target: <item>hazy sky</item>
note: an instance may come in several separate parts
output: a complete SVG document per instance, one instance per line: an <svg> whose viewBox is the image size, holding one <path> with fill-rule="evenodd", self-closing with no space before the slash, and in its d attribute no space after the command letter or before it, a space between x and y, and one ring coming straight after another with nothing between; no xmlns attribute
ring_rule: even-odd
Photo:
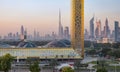
<svg viewBox="0 0 120 72"><path fill-rule="evenodd" d="M41 35L43 35L47 33L51 33L53 31L58 32L57 27L58 29L58 17L59 7L61 10L62 18L62 22L63 26L69 26L69 28L71 23L70 19L71 20L70 16L71 12L71 0L0 0L0 35L5 35L10 32L16 33L14 32L20 32L20 26L23 25L26 27L29 33L32 34L34 30L35 29L39 31ZM95 18L95 22L97 18L98 19L101 19L102 25L104 25L106 17L107 17L109 21L109 25L112 29L114 25L114 20L119 20L120 22L120 10L119 6L120 0L85 0L85 28L89 29L89 21L93 16L94 14Z"/></svg>
<svg viewBox="0 0 120 72"><path fill-rule="evenodd" d="M23 25L25 26L23 27L26 27L29 32L29 33L33 33L34 29L38 30L40 33L41 34L43 35L47 33L52 33L52 31L56 31L57 33L58 23L59 7L61 10L62 20L62 24L65 26L69 26L70 24L70 0L0 0L0 34L8 34L6 33L11 32L15 33L16 31L20 32L20 26Z"/></svg>

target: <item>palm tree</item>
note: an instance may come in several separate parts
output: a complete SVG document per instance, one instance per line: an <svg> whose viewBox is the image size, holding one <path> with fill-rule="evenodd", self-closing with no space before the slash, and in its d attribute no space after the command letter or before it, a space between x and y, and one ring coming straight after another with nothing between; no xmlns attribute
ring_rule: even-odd
<svg viewBox="0 0 120 72"><path fill-rule="evenodd" d="M65 56L61 55L62 61L63 63L63 57Z"/></svg>
<svg viewBox="0 0 120 72"><path fill-rule="evenodd" d="M68 55L68 60L69 62L70 55Z"/></svg>
<svg viewBox="0 0 120 72"><path fill-rule="evenodd" d="M45 59L46 63L48 62L47 57L46 55Z"/></svg>
<svg viewBox="0 0 120 72"><path fill-rule="evenodd" d="M57 54L55 58L58 59L58 55Z"/></svg>

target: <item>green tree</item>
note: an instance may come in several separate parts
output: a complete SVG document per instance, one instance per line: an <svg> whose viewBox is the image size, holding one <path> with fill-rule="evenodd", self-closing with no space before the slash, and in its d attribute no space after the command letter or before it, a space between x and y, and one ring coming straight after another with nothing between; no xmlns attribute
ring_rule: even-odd
<svg viewBox="0 0 120 72"><path fill-rule="evenodd" d="M94 49L90 49L92 50L88 50L87 53L90 55L95 55L96 54L96 50Z"/></svg>
<svg viewBox="0 0 120 72"><path fill-rule="evenodd" d="M12 61L13 61L15 57L14 57L9 54L7 54L3 56L0 58L0 69L5 72L8 72L11 68Z"/></svg>
<svg viewBox="0 0 120 72"><path fill-rule="evenodd" d="M35 62L32 64L30 64L30 71L33 72L40 72L39 62L35 61L37 62Z"/></svg>
<svg viewBox="0 0 120 72"><path fill-rule="evenodd" d="M62 72L74 72L74 70L70 67L63 67L62 70Z"/></svg>
<svg viewBox="0 0 120 72"><path fill-rule="evenodd" d="M81 60L76 60L74 64L74 67L77 72L80 72L80 68L82 67L87 68L88 66L88 64L83 64L79 61Z"/></svg>
<svg viewBox="0 0 120 72"><path fill-rule="evenodd" d="M75 61L74 66L75 69L78 70L80 69L81 64L80 60L76 60L78 61Z"/></svg>
<svg viewBox="0 0 120 72"><path fill-rule="evenodd" d="M26 63L29 64L29 70L32 72L40 72L39 61L40 60L39 57L28 57Z"/></svg>
<svg viewBox="0 0 120 72"><path fill-rule="evenodd" d="M96 72L109 72L104 68L98 68Z"/></svg>
<svg viewBox="0 0 120 72"><path fill-rule="evenodd" d="M110 48L105 48L104 49L103 48L101 52L104 56L108 55L111 50Z"/></svg>
<svg viewBox="0 0 120 72"><path fill-rule="evenodd" d="M53 72L55 67L55 66L59 65L58 61L56 59L52 59L49 64L52 68Z"/></svg>
<svg viewBox="0 0 120 72"><path fill-rule="evenodd" d="M120 58L120 49L115 50L113 52L113 56L116 58Z"/></svg>
<svg viewBox="0 0 120 72"><path fill-rule="evenodd" d="M97 63L97 71L95 72L108 72L106 69L106 68L109 64L104 60L98 60Z"/></svg>

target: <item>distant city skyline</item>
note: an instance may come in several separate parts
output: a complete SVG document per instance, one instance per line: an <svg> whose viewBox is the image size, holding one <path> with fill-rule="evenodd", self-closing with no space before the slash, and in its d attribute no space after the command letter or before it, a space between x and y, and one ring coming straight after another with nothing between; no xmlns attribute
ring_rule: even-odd
<svg viewBox="0 0 120 72"><path fill-rule="evenodd" d="M23 25L26 27L29 33L27 34L33 34L35 28L41 35L50 34L53 32L55 32L58 34L59 16L59 7L61 10L61 23L64 27L67 26L71 27L71 0L52 0L0 0L0 35L2 35L2 36L7 34L10 32L14 33L16 32L20 32L20 26ZM100 19L101 21L102 26L102 30L105 23L106 18L108 18L108 24L112 30L114 27L114 21L120 21L119 14L120 16L120 9L118 9L120 1L118 0L85 0L85 25L84 25L89 31L89 23L90 19L94 16L95 18L95 22ZM96 28L96 24L94 24L95 26Z"/></svg>
<svg viewBox="0 0 120 72"><path fill-rule="evenodd" d="M3 1L5 0L0 0L0 35L3 35L1 36L8 34L10 32L15 33L16 31L20 32L20 30L19 30L21 25L25 26L27 29L29 33L27 34L33 34L34 30L34 29L38 31L41 35L50 34L53 32L54 32L58 33L59 19L59 7L61 10L61 24L64 26L70 26L70 0L51 0L53 1L47 0L9 0Z"/></svg>
<svg viewBox="0 0 120 72"><path fill-rule="evenodd" d="M96 29L96 20L99 20L97 21L101 20L102 29L103 31L103 27L105 24L106 17L108 20L108 25L111 27L109 28L113 30L114 28L114 21L119 21L120 23L120 16L119 18L120 12L119 5L120 1L118 0L85 0L85 25L84 23L85 27L85 28L89 30L89 23L90 19L94 16L95 21L94 19L94 21L95 25L94 23Z"/></svg>

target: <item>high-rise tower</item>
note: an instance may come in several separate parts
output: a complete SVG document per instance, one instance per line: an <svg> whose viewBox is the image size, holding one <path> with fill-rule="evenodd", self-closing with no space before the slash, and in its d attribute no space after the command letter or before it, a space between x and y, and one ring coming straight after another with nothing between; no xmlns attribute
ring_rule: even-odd
<svg viewBox="0 0 120 72"><path fill-rule="evenodd" d="M106 38L110 37L110 29L108 23L108 19L106 18L104 31L104 37L108 37Z"/></svg>
<svg viewBox="0 0 120 72"><path fill-rule="evenodd" d="M59 8L59 33L58 31L59 38L63 38L63 27L61 23L61 12Z"/></svg>
<svg viewBox="0 0 120 72"><path fill-rule="evenodd" d="M24 34L24 39L28 40L27 39L27 29L25 29Z"/></svg>
<svg viewBox="0 0 120 72"><path fill-rule="evenodd" d="M21 35L24 35L24 28L22 24L21 29Z"/></svg>
<svg viewBox="0 0 120 72"><path fill-rule="evenodd" d="M24 28L22 24L21 29L20 39L23 40L24 40Z"/></svg>
<svg viewBox="0 0 120 72"><path fill-rule="evenodd" d="M38 40L37 39L37 33L35 29L34 31L34 41Z"/></svg>
<svg viewBox="0 0 120 72"><path fill-rule="evenodd" d="M81 55L81 57L84 57L84 0L72 0L72 36L71 34L72 42L72 47L74 48L77 53Z"/></svg>
<svg viewBox="0 0 120 72"><path fill-rule="evenodd" d="M99 20L100 21L96 21L96 26L95 33L96 39L100 39L101 37L101 21Z"/></svg>
<svg viewBox="0 0 120 72"><path fill-rule="evenodd" d="M119 30L119 22L117 21L115 21L115 29L114 27L115 31L115 42L118 42Z"/></svg>
<svg viewBox="0 0 120 72"><path fill-rule="evenodd" d="M94 16L90 21L90 39L93 40L94 38Z"/></svg>
<svg viewBox="0 0 120 72"><path fill-rule="evenodd" d="M64 37L65 39L69 39L69 27L66 26L64 29Z"/></svg>

